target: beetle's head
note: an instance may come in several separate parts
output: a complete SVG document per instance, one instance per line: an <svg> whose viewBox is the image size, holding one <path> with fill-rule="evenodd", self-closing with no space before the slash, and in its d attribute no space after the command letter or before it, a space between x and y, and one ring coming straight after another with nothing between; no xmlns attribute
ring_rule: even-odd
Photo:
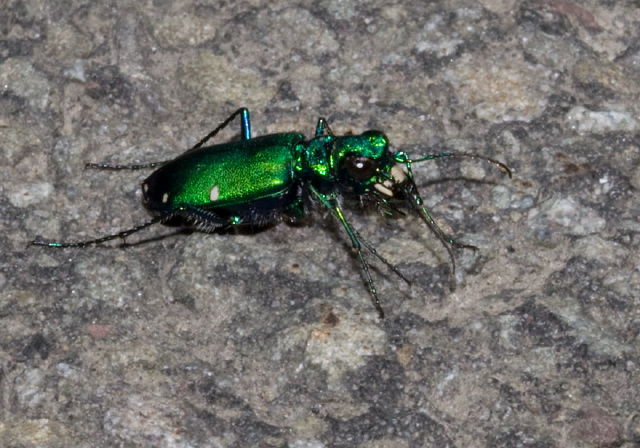
<svg viewBox="0 0 640 448"><path fill-rule="evenodd" d="M380 131L371 130L359 135L338 137L334 141L331 155L339 183L348 190L359 195L365 195L371 193L377 196L381 195L387 198L392 198L398 191L398 186L407 180L407 175L394 158L394 154L389 150L388 138Z"/></svg>

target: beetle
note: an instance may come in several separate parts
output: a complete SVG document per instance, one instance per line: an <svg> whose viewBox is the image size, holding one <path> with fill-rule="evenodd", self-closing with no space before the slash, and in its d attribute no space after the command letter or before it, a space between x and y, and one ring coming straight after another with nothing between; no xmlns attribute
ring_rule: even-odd
<svg viewBox="0 0 640 448"><path fill-rule="evenodd" d="M375 250L346 219L342 206L342 198L355 195L364 201L372 201L385 213L391 215L404 205L418 215L446 248L452 265L452 276L455 277L455 260L451 247L478 250L473 246L459 243L443 232L428 212L415 183L411 167L413 163L447 157L473 157L491 162L512 178L512 172L503 162L470 152L445 152L412 159L403 151L392 152L385 133L371 129L361 134L337 136L332 132L325 118L318 119L314 137L308 140L300 133L279 133L252 138L249 112L247 108L240 108L191 148L173 160L130 165L114 165L102 163L87 163L86 168L109 170L135 170L151 168L157 169L142 182L143 203L153 216L150 220L133 228L99 238L77 242L48 242L34 239L33 245L57 248L84 247L127 237L157 223L169 223L178 218L202 231L210 232L216 229L243 226L259 227L287 220L295 222L308 214L316 203L328 210L343 226L359 261L374 304L380 318L385 316L364 253L364 248L406 282L411 283L399 270ZM210 146L203 146L239 116L241 140Z"/></svg>

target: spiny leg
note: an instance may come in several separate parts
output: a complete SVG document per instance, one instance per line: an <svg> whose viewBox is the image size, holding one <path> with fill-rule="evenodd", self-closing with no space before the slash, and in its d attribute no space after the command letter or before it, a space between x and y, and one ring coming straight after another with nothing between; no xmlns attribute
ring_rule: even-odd
<svg viewBox="0 0 640 448"><path fill-rule="evenodd" d="M242 140L247 140L251 139L251 132L249 112L247 108L240 108L233 113L223 122L217 127L203 138L191 148L185 152L190 152L198 149L204 145L208 141L216 135L234 120L237 116L241 115L241 136Z"/></svg>
<svg viewBox="0 0 640 448"><path fill-rule="evenodd" d="M179 215L196 225L194 226L201 231L210 232L217 228L234 226L241 223L240 217L233 216L226 218L217 215L213 212L195 207L186 207L178 213Z"/></svg>
<svg viewBox="0 0 640 448"><path fill-rule="evenodd" d="M341 209L336 204L335 212L341 222L346 230L352 242L352 247L356 252L362 268L365 274L365 277L376 308L379 314L380 319L383 319L385 315L380 303L375 285L371 276L369 266L363 254L361 247L360 242L353 229L347 221Z"/></svg>
<svg viewBox="0 0 640 448"><path fill-rule="evenodd" d="M251 138L251 134L249 112L247 108L240 108L232 114L222 123L192 147L185 152L193 151L198 149L222 130L239 115L241 115L241 132L243 140L248 140ZM164 161L160 161L141 164L119 165L115 165L103 163L86 163L85 168L91 169L114 170L130 170L151 169L156 168L170 162L170 160L166 160Z"/></svg>
<svg viewBox="0 0 640 448"><path fill-rule="evenodd" d="M327 120L323 117L319 117L315 133L315 137L319 137L325 134L325 129L327 134L328 135L332 136L334 135L329 126Z"/></svg>
<svg viewBox="0 0 640 448"><path fill-rule="evenodd" d="M406 211L402 210L395 204L389 201L389 197L384 195L377 190L372 190L370 193L375 199L376 206L378 207L378 210L386 216L393 216L394 212L399 215L406 216ZM364 205L364 201L361 200L361 204Z"/></svg>
<svg viewBox="0 0 640 448"><path fill-rule="evenodd" d="M447 251L449 256L452 268L451 287L455 289L456 264L454 255L451 246L462 249L469 249L475 251L479 250L476 246L463 244L459 243L444 233L440 227L435 222L427 210L421 197L413 180L413 175L409 164L407 164L408 173L408 177L403 187L404 193L415 210L441 242Z"/></svg>
<svg viewBox="0 0 640 448"><path fill-rule="evenodd" d="M374 246L361 236L356 229L352 228L353 232L362 244L364 246L376 257L384 264L394 273L397 275L409 285L411 285L411 281L405 277L402 273L396 266L389 262L381 255L377 251Z"/></svg>
<svg viewBox="0 0 640 448"><path fill-rule="evenodd" d="M424 211L424 217L428 225L440 239L456 247L477 250L477 247L460 244L445 235L436 224L424 207L422 199L418 193L417 187L413 181L413 173L411 169L411 164L444 157L467 157L477 159L485 160L496 165L501 172L507 173L510 179L514 178L508 166L498 160L478 154L470 152L445 152L438 154L432 154L415 159L411 159L405 152L400 151L395 154L395 161L406 164L410 182L406 187L406 191L411 191L410 195L417 197L417 202L414 198L414 205L419 205Z"/></svg>
<svg viewBox="0 0 640 448"><path fill-rule="evenodd" d="M356 237L361 244L372 254L379 260L390 270L397 275L408 284L411 285L411 281L405 277L399 269L394 265L387 260L387 259L377 252L376 248L370 243L354 228L350 227ZM331 208L328 208L336 218L340 219L339 215ZM316 196L320 194L316 189L311 189ZM328 207L327 203L320 198L324 205ZM405 213L394 207L394 209L403 214Z"/></svg>
<svg viewBox="0 0 640 448"><path fill-rule="evenodd" d="M429 228L437 237L440 240L447 251L449 256L452 268L452 272L451 285L454 290L455 288L456 266L455 258L451 248L452 246L457 248L474 250L474 252L479 250L476 246L463 244L459 243L443 232L435 222L422 203L421 198L418 206L417 211Z"/></svg>
<svg viewBox="0 0 640 448"><path fill-rule="evenodd" d="M123 239L148 227L157 223L165 222L170 219L178 216L191 221L198 229L209 232L217 228L235 225L239 223L238 218L234 217L226 219L206 210L191 207L187 207L176 211L172 211L158 216L142 224L127 230L103 237L95 239L78 242L48 242L35 240L31 242L32 245L61 248L81 248L86 246L99 244L120 238Z"/></svg>
<svg viewBox="0 0 640 448"><path fill-rule="evenodd" d="M331 212L335 216L339 219L346 231L351 241L353 250L355 250L362 268L375 306L380 318L384 319L384 312L381 306L373 280L371 276L369 266L363 254L361 244L361 240L358 236L357 232L353 229L346 219L342 211L334 197L328 198L309 185L310 190ZM388 265L391 266L387 261L374 251L371 252ZM363 243L367 248L372 247L367 243Z"/></svg>
<svg viewBox="0 0 640 448"><path fill-rule="evenodd" d="M354 228L350 227L356 237L361 244L372 254L377 258L390 270L403 280L409 285L411 285L411 281L405 277L399 269L393 264L388 261L385 257L378 253L375 247L370 243ZM330 209L335 216L340 220L340 216L332 210ZM401 210L395 209L400 213L405 214Z"/></svg>
<svg viewBox="0 0 640 448"><path fill-rule="evenodd" d="M146 228L170 218L174 214L167 214L158 216L142 224L127 230L103 237L95 239L78 242L48 242L35 240L30 243L33 245L60 248L81 248L86 246L99 244L117 239L123 239Z"/></svg>

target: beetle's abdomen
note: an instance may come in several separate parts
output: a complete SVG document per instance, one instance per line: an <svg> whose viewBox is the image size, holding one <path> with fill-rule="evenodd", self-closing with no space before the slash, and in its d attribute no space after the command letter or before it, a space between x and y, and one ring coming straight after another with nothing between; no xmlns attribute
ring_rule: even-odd
<svg viewBox="0 0 640 448"><path fill-rule="evenodd" d="M143 182L143 196L146 207L152 211L164 213L187 208L195 208L210 211L251 207L252 203L272 202L270 198L277 202L279 197L288 197L287 193L295 185L296 165L298 161L297 146L305 138L299 134L276 134L198 149L184 154L159 168Z"/></svg>

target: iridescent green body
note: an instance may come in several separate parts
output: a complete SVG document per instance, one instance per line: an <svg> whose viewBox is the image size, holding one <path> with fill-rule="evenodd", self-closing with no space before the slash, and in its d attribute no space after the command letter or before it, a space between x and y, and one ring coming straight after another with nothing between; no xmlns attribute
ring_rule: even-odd
<svg viewBox="0 0 640 448"><path fill-rule="evenodd" d="M284 133L252 138L248 110L244 108L238 110L191 149L173 160L136 165L87 164L90 168L109 169L127 169L158 168L142 183L144 204L154 216L152 220L131 229L97 239L71 243L52 243L36 241L32 244L58 248L81 247L126 237L156 223L164 223L179 217L205 231L232 226L261 226L284 219L295 220L307 214L314 202L329 210L343 225L361 264L369 289L380 317L384 316L364 253L363 247L408 283L410 282L352 227L344 215L341 203L344 196L351 195L375 202L384 213L391 214L403 205L416 212L446 247L455 272L455 263L450 246L477 250L472 246L459 244L443 233L427 212L413 179L411 164L436 158L454 156L477 157L494 163L511 176L509 169L501 162L471 153L443 153L412 159L403 152L391 152L386 135L379 131L371 130L359 135L334 136L323 118L319 118L314 138L308 140L300 133ZM204 147L209 140L239 115L241 122L241 140L233 142Z"/></svg>
<svg viewBox="0 0 640 448"><path fill-rule="evenodd" d="M294 191L304 149L304 135L291 133L271 135L202 148L197 151L188 152L159 168L143 182L143 201L146 207L162 214L191 209L216 213L216 219L209 225L240 224L258 224L254 216L257 210L264 211L263 221L276 218L286 212L295 195Z"/></svg>

